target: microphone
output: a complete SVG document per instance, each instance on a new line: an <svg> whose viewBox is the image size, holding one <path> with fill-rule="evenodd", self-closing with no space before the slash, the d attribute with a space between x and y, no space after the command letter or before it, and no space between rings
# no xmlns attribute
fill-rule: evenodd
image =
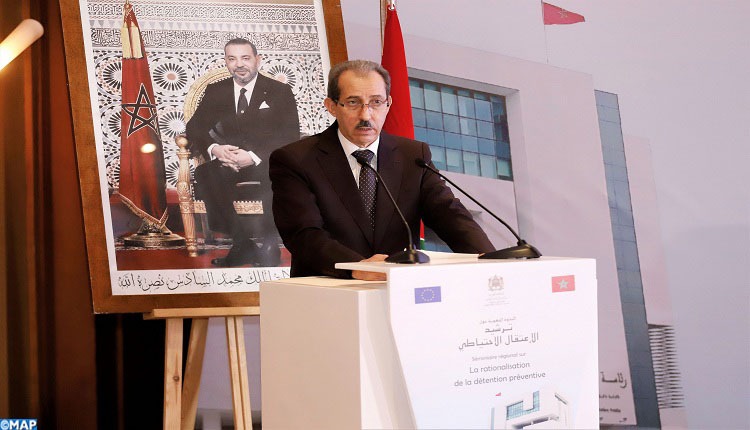
<svg viewBox="0 0 750 430"><path fill-rule="evenodd" d="M405 250L392 254L384 260L387 262L402 264L418 264L429 263L430 260L428 256L422 252L418 251L414 248L412 232L407 221L388 188L377 170L375 169L363 159L356 158L359 164L364 168L369 168L375 173L379 183L386 192L390 200L394 206L406 229L408 238L408 245Z"/></svg>
<svg viewBox="0 0 750 430"><path fill-rule="evenodd" d="M516 238L518 242L516 246L498 250L485 254L479 257L481 259L503 259L526 258L538 258L542 255L534 246L529 244L520 237L507 223L462 189L452 181L422 159L418 158L414 160L418 166L429 170L445 180L478 205L507 228Z"/></svg>

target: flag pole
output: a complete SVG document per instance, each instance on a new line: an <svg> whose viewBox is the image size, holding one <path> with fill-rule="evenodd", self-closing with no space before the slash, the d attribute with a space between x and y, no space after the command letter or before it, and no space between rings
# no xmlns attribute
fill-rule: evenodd
<svg viewBox="0 0 750 430"><path fill-rule="evenodd" d="M387 11L395 6L394 0L379 0L380 16L381 50L381 56L383 51L385 35L385 30Z"/></svg>
<svg viewBox="0 0 750 430"><path fill-rule="evenodd" d="M164 156L158 123L157 102L155 97L146 53L136 16L130 1L126 0L123 6L123 20L120 30L122 49L120 160L119 184L116 191L121 201L132 213L140 218L141 224L137 232L122 237L124 246L151 248L181 246L185 244L185 239L173 233L167 228L168 210Z"/></svg>
<svg viewBox="0 0 750 430"><path fill-rule="evenodd" d="M542 21L544 36L545 45L545 49L546 63L549 64L549 53L547 36L546 27L547 27L545 23L544 22L544 4L543 0L541 1L540 2L540 6L542 10Z"/></svg>

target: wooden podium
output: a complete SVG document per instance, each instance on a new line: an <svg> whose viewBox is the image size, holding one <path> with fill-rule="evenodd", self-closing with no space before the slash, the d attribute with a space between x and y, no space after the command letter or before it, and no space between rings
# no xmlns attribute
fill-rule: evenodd
<svg viewBox="0 0 750 430"><path fill-rule="evenodd" d="M520 428L533 424L537 428L597 428L599 424L597 319L595 261L590 259L550 258L519 261L491 261L459 256L444 260L434 258L429 265L410 266L381 263L346 263L336 267L387 272L387 284L322 278L300 278L261 283L261 340L263 429L302 428L351 429L356 428Z"/></svg>

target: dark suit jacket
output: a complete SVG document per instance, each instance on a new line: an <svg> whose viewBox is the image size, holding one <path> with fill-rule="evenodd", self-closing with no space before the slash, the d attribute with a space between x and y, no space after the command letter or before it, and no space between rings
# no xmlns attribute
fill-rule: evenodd
<svg viewBox="0 0 750 430"><path fill-rule="evenodd" d="M193 155L202 154L205 160L209 160L207 149L213 143L231 144L253 152L263 161L259 166L250 168L253 172L248 180L257 180L268 183L268 160L272 151L280 146L300 139L299 124L296 102L290 86L259 74L245 115L237 117L236 112L236 101L234 97L233 80L230 78L208 85L198 107L186 126L186 132ZM217 141L217 134L222 142ZM264 104L269 107L260 108ZM210 136L213 129L214 136Z"/></svg>
<svg viewBox="0 0 750 430"><path fill-rule="evenodd" d="M407 243L407 233L393 205L382 188L378 189L376 208L376 227L372 233L356 183L337 135L337 123L323 132L286 146L273 152L270 161L270 177L272 182L274 220L285 245L292 254L291 276L325 275L350 278L350 271L334 270L335 263L359 261L376 253L389 254L403 250ZM437 233L454 251L472 253L488 252L494 250L490 241L465 208L437 175L416 166L415 159L420 158L431 164L431 154L427 144L382 133L378 151L378 171L399 205L413 232L418 232L420 219Z"/></svg>

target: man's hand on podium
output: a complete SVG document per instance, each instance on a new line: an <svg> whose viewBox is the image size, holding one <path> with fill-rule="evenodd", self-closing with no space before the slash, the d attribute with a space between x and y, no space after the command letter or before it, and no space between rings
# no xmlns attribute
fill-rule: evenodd
<svg viewBox="0 0 750 430"><path fill-rule="evenodd" d="M386 274L379 272L371 272L367 271L353 270L352 273L352 277L355 279L370 281L386 281ZM381 254L376 254L368 258L360 261L363 262L375 262L384 261L387 257L387 255Z"/></svg>

